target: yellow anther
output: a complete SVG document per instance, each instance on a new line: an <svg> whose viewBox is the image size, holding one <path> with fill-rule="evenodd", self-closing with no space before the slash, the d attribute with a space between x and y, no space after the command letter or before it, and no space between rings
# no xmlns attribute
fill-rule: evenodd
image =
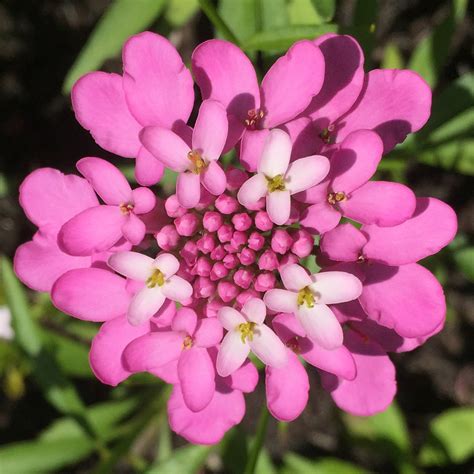
<svg viewBox="0 0 474 474"><path fill-rule="evenodd" d="M295 337L286 342L286 346L295 353L297 354L301 353L301 349L299 345L297 337Z"/></svg>
<svg viewBox="0 0 474 474"><path fill-rule="evenodd" d="M270 193L276 191L283 191L285 190L285 186L284 177L282 174L279 174L272 178L266 177L267 183L267 188Z"/></svg>
<svg viewBox="0 0 474 474"><path fill-rule="evenodd" d="M241 335L241 340L244 344L247 338L251 342L253 339L254 330L256 325L256 323L252 322L245 322L247 323L242 323L238 325L237 329L240 331Z"/></svg>
<svg viewBox="0 0 474 474"><path fill-rule="evenodd" d="M207 166L199 151L193 150L188 153L188 158L192 163L192 172L196 174L200 174Z"/></svg>
<svg viewBox="0 0 474 474"><path fill-rule="evenodd" d="M247 114L248 118L244 120L245 125L248 127L253 128L257 125L258 121L262 119L264 117L264 113L262 110L256 109L252 109L247 112Z"/></svg>
<svg viewBox="0 0 474 474"><path fill-rule="evenodd" d="M134 210L134 205L130 203L123 203L121 204L120 204L119 208L122 213L122 214L127 215Z"/></svg>
<svg viewBox="0 0 474 474"><path fill-rule="evenodd" d="M188 335L184 338L182 346L183 350L186 350L190 349L193 345L193 341L192 337Z"/></svg>
<svg viewBox="0 0 474 474"><path fill-rule="evenodd" d="M315 303L315 296L308 287L305 287L298 292L297 303L298 306L301 306L305 304L309 308L313 308Z"/></svg>
<svg viewBox="0 0 474 474"><path fill-rule="evenodd" d="M151 276L146 280L146 284L148 288L153 288L157 286L163 286L165 282L165 277L163 273L158 269L155 269Z"/></svg>
<svg viewBox="0 0 474 474"><path fill-rule="evenodd" d="M333 192L328 194L327 199L328 202L333 205L340 202L347 200L347 197L345 193L343 192Z"/></svg>

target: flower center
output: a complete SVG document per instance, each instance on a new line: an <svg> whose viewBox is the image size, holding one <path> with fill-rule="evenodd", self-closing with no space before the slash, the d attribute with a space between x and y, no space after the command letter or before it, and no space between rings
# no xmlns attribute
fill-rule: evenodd
<svg viewBox="0 0 474 474"><path fill-rule="evenodd" d="M248 118L244 121L245 125L250 128L254 129L260 120L264 117L264 113L262 110L258 109L250 109L247 113Z"/></svg>
<svg viewBox="0 0 474 474"><path fill-rule="evenodd" d="M286 342L286 346L295 353L297 354L301 353L301 349L299 345L297 337L295 337Z"/></svg>
<svg viewBox="0 0 474 474"><path fill-rule="evenodd" d="M298 292L297 303L298 306L301 306L305 304L309 308L313 308L315 303L315 297L314 295L309 288L310 287L305 287Z"/></svg>
<svg viewBox="0 0 474 474"><path fill-rule="evenodd" d="M119 208L122 214L126 215L130 214L133 210L134 209L134 205L130 203L124 203L120 204Z"/></svg>
<svg viewBox="0 0 474 474"><path fill-rule="evenodd" d="M165 282L165 278L163 273L158 269L155 269L151 276L146 280L146 284L148 288L153 288L157 286L163 286Z"/></svg>
<svg viewBox="0 0 474 474"><path fill-rule="evenodd" d="M256 323L252 322L245 322L247 323L242 323L238 325L239 332L240 330L242 343L246 343L245 342L246 339L250 341L254 340L253 339L254 330L256 325Z"/></svg>
<svg viewBox="0 0 474 474"><path fill-rule="evenodd" d="M334 125L329 125L328 127L324 129L320 132L319 136L324 143L326 144L330 144L332 139L331 133L334 131Z"/></svg>
<svg viewBox="0 0 474 474"><path fill-rule="evenodd" d="M199 151L193 150L188 153L188 159L192 162L192 166L191 171L196 174L200 174L207 166Z"/></svg>
<svg viewBox="0 0 474 474"><path fill-rule="evenodd" d="M272 178L266 177L267 183L267 188L270 193L276 191L284 191L285 189L284 177L282 174L278 174Z"/></svg>
<svg viewBox="0 0 474 474"><path fill-rule="evenodd" d="M193 341L192 337L188 335L184 338L182 346L183 350L186 350L190 349L193 345Z"/></svg>
<svg viewBox="0 0 474 474"><path fill-rule="evenodd" d="M345 193L343 192L332 192L328 194L327 199L328 202L333 205L340 202L347 200L347 197Z"/></svg>

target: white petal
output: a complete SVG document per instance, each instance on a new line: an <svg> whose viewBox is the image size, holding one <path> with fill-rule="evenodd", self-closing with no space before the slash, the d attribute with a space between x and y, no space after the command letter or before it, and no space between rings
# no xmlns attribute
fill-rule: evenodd
<svg viewBox="0 0 474 474"><path fill-rule="evenodd" d="M150 288L144 287L133 297L128 308L127 317L131 325L137 326L150 319L162 306L165 300L165 296L161 291L159 287Z"/></svg>
<svg viewBox="0 0 474 474"><path fill-rule="evenodd" d="M292 145L291 140L288 134L282 130L278 129L272 129L266 139L258 168L259 172L264 174L268 177L272 178L280 174L284 175L287 171L292 149Z"/></svg>
<svg viewBox="0 0 474 474"><path fill-rule="evenodd" d="M139 281L145 281L150 277L154 270L153 263L153 259L140 253L129 251L124 251L122 252L118 252L112 255L108 260L108 264L112 269L128 278Z"/></svg>
<svg viewBox="0 0 474 474"><path fill-rule="evenodd" d="M338 271L328 271L311 275L313 282L310 286L311 291L318 297L317 302L324 304L336 304L354 300L358 298L362 291L362 284L358 278L349 273Z"/></svg>
<svg viewBox="0 0 474 474"><path fill-rule="evenodd" d="M305 287L312 284L312 280L310 276L307 272L302 266L295 264L290 264L284 266L279 270L282 281L285 287L289 290L298 292Z"/></svg>
<svg viewBox="0 0 474 474"><path fill-rule="evenodd" d="M328 158L322 156L316 155L299 159L291 163L288 168L285 178L285 185L292 195L293 194L306 190L318 184L327 176L330 167Z"/></svg>
<svg viewBox="0 0 474 474"><path fill-rule="evenodd" d="M191 297L193 289L190 283L182 278L178 276L174 275L166 281L164 285L161 288L161 290L166 297L174 301L182 302Z"/></svg>
<svg viewBox="0 0 474 474"><path fill-rule="evenodd" d="M174 275L178 270L180 265L178 259L174 255L167 253L163 253L158 255L154 261L154 266L160 270L164 275L166 280L167 279Z"/></svg>
<svg viewBox="0 0 474 474"><path fill-rule="evenodd" d="M280 368L286 365L287 361L287 350L285 346L275 333L266 325L260 325L254 330L253 339L249 341L249 345L253 353L265 364L276 368Z"/></svg>
<svg viewBox="0 0 474 474"><path fill-rule="evenodd" d="M291 208L291 199L290 192L286 190L282 191L274 191L267 194L266 203L266 210L269 216L273 223L277 225L281 225L285 224L288 220L290 216Z"/></svg>
<svg viewBox="0 0 474 474"><path fill-rule="evenodd" d="M229 307L221 307L218 312L218 317L220 322L225 329L229 331L233 331L240 324L246 322L245 318L238 311L233 308Z"/></svg>
<svg viewBox="0 0 474 474"><path fill-rule="evenodd" d="M264 296L264 301L267 307L272 310L278 312L289 313L293 313L298 309L297 302L297 293L291 291L279 289L273 289L266 292Z"/></svg>
<svg viewBox="0 0 474 474"><path fill-rule="evenodd" d="M225 377L236 371L244 362L250 352L250 348L247 342L242 343L240 332L235 330L232 330L227 333L222 342L217 356L216 367L218 373L221 377Z"/></svg>
<svg viewBox="0 0 474 474"><path fill-rule="evenodd" d="M266 314L266 308L265 304L261 299L257 298L251 298L244 304L242 308L242 312L248 321L254 322L258 324L262 324L265 318Z"/></svg>
<svg viewBox="0 0 474 474"><path fill-rule="evenodd" d="M315 304L313 308L309 308L305 305L300 306L296 314L298 319L305 330L308 337L325 349L330 350L336 349L342 345L343 341L343 332L341 326L336 317L330 308L323 304Z"/></svg>
<svg viewBox="0 0 474 474"><path fill-rule="evenodd" d="M244 207L251 208L264 196L267 194L267 181L264 175L260 173L257 173L242 184L238 192L237 197L238 200Z"/></svg>

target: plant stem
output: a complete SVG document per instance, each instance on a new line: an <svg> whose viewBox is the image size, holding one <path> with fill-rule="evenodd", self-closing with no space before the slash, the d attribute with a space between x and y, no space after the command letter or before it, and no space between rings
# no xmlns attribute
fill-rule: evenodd
<svg viewBox="0 0 474 474"><path fill-rule="evenodd" d="M255 470L258 460L266 435L267 428L269 419L269 412L265 404L260 414L259 420L258 422L256 436L253 443L252 448L245 467L244 474L254 474Z"/></svg>
<svg viewBox="0 0 474 474"><path fill-rule="evenodd" d="M241 44L235 35L220 15L216 9L213 3L209 0L199 0L199 4L201 8L206 15L214 26L223 34L226 39L232 42L237 45Z"/></svg>

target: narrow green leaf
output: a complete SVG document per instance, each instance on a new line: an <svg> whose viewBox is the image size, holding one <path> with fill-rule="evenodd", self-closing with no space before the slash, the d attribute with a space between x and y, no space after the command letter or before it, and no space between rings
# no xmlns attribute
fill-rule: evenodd
<svg viewBox="0 0 474 474"><path fill-rule="evenodd" d="M458 267L469 281L474 282L474 246L465 248L460 249L454 253L454 258Z"/></svg>
<svg viewBox="0 0 474 474"><path fill-rule="evenodd" d="M258 7L258 2L255 0L240 0L236 2L235 0L221 0L218 5L218 11L222 18L236 36L241 43L256 33L259 29L258 20L258 16L255 11Z"/></svg>
<svg viewBox="0 0 474 474"><path fill-rule="evenodd" d="M381 68L390 69L403 69L404 65L404 61L400 51L398 47L394 42L391 42L386 45L384 51L384 55L381 64Z"/></svg>
<svg viewBox="0 0 474 474"><path fill-rule="evenodd" d="M259 459L260 453L263 447L265 440L270 415L266 405L263 405L260 414L256 430L255 438L252 443L251 449L248 456L247 462L245 467L244 474L253 474L258 471L255 470Z"/></svg>
<svg viewBox="0 0 474 474"><path fill-rule="evenodd" d="M324 22L328 22L332 20L335 14L336 4L335 0L311 0L314 8L319 16Z"/></svg>
<svg viewBox="0 0 474 474"><path fill-rule="evenodd" d="M212 1L208 0L199 0L199 4L201 8L211 22L214 26L223 36L223 37L239 46L239 41L237 37L221 16L216 9Z"/></svg>
<svg viewBox="0 0 474 474"><path fill-rule="evenodd" d="M199 8L198 0L168 0L168 5L165 14L165 19L172 27L177 28L182 26L188 22L193 16Z"/></svg>
<svg viewBox="0 0 474 474"><path fill-rule="evenodd" d="M160 462L150 469L144 474L194 474L200 471L206 460L212 447L208 446L189 445L177 449L173 452L173 456L164 461Z"/></svg>
<svg viewBox="0 0 474 474"><path fill-rule="evenodd" d="M261 30L267 31L276 28L280 28L285 27L289 25L289 17L288 12L287 5L285 0L258 0L261 7Z"/></svg>
<svg viewBox="0 0 474 474"><path fill-rule="evenodd" d="M87 72L98 69L106 59L116 56L120 51L125 41L129 36L142 31L152 24L161 12L165 4L165 0L114 0L103 15L74 63L67 74L63 86L63 92L68 93L77 79Z"/></svg>
<svg viewBox="0 0 474 474"><path fill-rule="evenodd" d="M292 25L311 25L315 26L320 25L325 22L324 18L320 16L314 6L314 2L311 0L288 0L288 7L289 23Z"/></svg>
<svg viewBox="0 0 474 474"><path fill-rule="evenodd" d="M463 174L474 176L474 139L458 139L441 144L434 147L426 147L417 152L417 159L421 162L433 166L437 166L452 171L456 171Z"/></svg>
<svg viewBox="0 0 474 474"><path fill-rule="evenodd" d="M367 474L366 470L348 462L343 461L336 458L322 458L315 460L311 460L293 453L288 453L283 457L284 465L281 474L306 474L310 473L325 474Z"/></svg>

